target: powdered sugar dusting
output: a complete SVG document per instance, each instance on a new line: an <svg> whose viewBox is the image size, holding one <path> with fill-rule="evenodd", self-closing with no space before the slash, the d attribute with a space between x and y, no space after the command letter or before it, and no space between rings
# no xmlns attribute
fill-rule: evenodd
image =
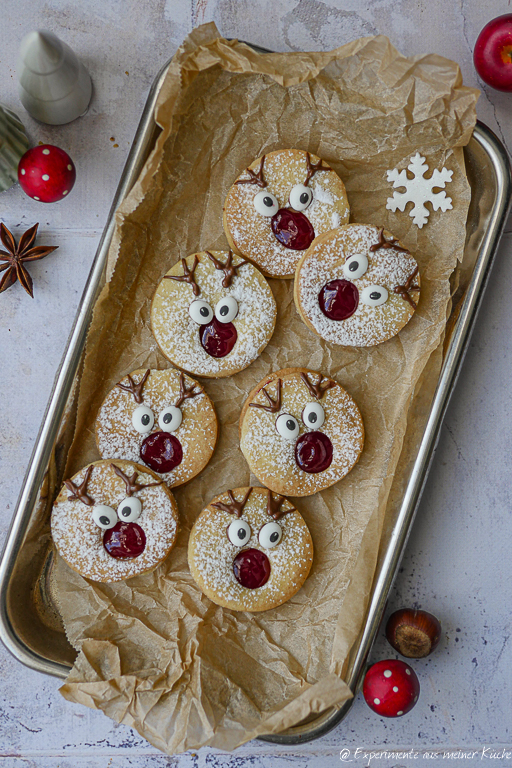
<svg viewBox="0 0 512 768"><path fill-rule="evenodd" d="M331 217L331 228L333 229L338 228L341 224L341 219L340 215L336 212L334 212Z"/></svg>
<svg viewBox="0 0 512 768"><path fill-rule="evenodd" d="M293 276L302 252L285 248L275 237L271 228L271 219L258 214L253 203L254 197L262 188L252 184L238 184L234 183L228 193L224 208L226 233L238 251L251 259L267 273L273 276ZM303 213L311 222L316 236L330 230L334 221L339 224L348 222L349 208L344 185L336 173L331 170L317 172L310 181L309 186L313 193L313 202ZM281 150L269 153L265 156L264 175L268 190L277 198L280 208L288 207L290 192L294 185L304 184L307 171L306 152L299 150ZM249 166L255 170L259 169L260 158ZM248 175L245 169L239 178L246 179ZM318 157L311 155L312 162L318 162Z"/></svg>
<svg viewBox="0 0 512 768"><path fill-rule="evenodd" d="M152 569L164 559L174 544L177 533L177 508L171 494L163 485L142 489L135 494L142 503L142 512L137 522L146 534L146 546L142 555L132 559L117 559L110 556L103 546L103 530L94 523L91 508L78 501L70 501L67 487L62 489L53 507L51 522L53 540L63 559L84 577L101 581L115 581L126 579ZM110 461L95 462L87 487L87 492L97 504L106 504L115 510L126 497L126 486L110 467ZM137 479L142 484L155 482L156 475L141 471ZM116 461L116 465L129 475L137 469L130 462ZM83 480L87 466L72 478L77 485Z"/></svg>
<svg viewBox="0 0 512 768"><path fill-rule="evenodd" d="M394 292L394 288L405 283L418 265L410 254L401 252L393 248L382 248L372 253L369 248L379 240L377 227L355 224L351 224L340 228L311 245L298 271L296 289L300 311L321 337L332 343L350 346L370 346L384 341L397 334L413 315L414 309L407 301ZM318 295L324 285L334 279L346 279L343 273L343 266L348 258L362 253L368 258L369 268L363 276L352 281L358 288L360 294L365 287L373 284L385 287L389 294L387 301L382 305L374 307L363 304L360 299L356 312L347 320L335 321L325 316L319 306ZM419 290L412 294L417 303ZM419 284L419 277L414 279Z"/></svg>
<svg viewBox="0 0 512 768"><path fill-rule="evenodd" d="M271 396L275 396L277 377L282 379L281 409L276 413L270 413L259 408L247 407L242 423L241 448L251 469L260 481L277 492L293 496L308 496L332 485L344 477L352 468L358 459L363 447L364 429L359 409L347 392L339 385L327 390L320 401L315 400L300 377L300 373L285 374L281 376L278 372L273 374L271 383L265 387ZM324 471L313 474L305 473L297 464L295 458L295 444L300 436L311 430L304 425L301 414L309 402L320 402L325 412L325 421L320 431L326 434L333 446L333 457L331 465ZM300 425L299 437L292 440L285 439L277 432L275 424L278 416L285 413L294 416ZM261 390L255 395L250 396L250 402L266 405L267 401ZM315 383L319 380L319 373L310 373L311 380Z"/></svg>
<svg viewBox="0 0 512 768"><path fill-rule="evenodd" d="M291 511L278 520L283 532L282 541L272 549L263 549L258 542L258 534L263 525L273 520L266 512L267 498L267 489L253 488L241 517L251 526L251 538L241 547L234 546L227 537L226 530L235 517L227 512L213 508L210 504L196 520L190 539L189 552L189 562L197 571L199 585L212 600L219 600L236 610L262 610L280 605L300 588L309 572L313 553L310 535L304 520L298 511ZM270 562L271 570L269 579L262 587L252 590L243 587L236 579L233 572L233 561L240 550L254 548L265 552ZM247 489L241 488L234 491L235 498L242 499ZM227 493L213 500L229 501ZM292 509L292 503L285 502L282 509Z"/></svg>
<svg viewBox="0 0 512 768"><path fill-rule="evenodd" d="M177 403L180 391L180 373L173 369L161 371L151 371L142 391L143 403L153 411L155 423L151 432L143 434L137 432L132 423L132 415L138 404L130 393L116 387L109 392L100 409L96 422L96 438L99 452L103 458L125 459L144 464L140 456L140 449L143 441L149 434L160 431L158 417L165 407ZM185 483L201 471L211 458L217 438L217 421L212 403L205 393L200 394L185 400L180 407L183 417L181 424L172 434L179 440L183 451L183 461L171 471L161 475L170 488ZM142 369L132 372L131 376L135 383L139 383L146 371ZM185 384L187 388L195 384L195 391L201 391L201 386L185 375ZM125 377L120 383L127 384L129 380Z"/></svg>
<svg viewBox="0 0 512 768"><path fill-rule="evenodd" d="M241 266L228 289L222 286L224 272L216 269L205 253L197 253L199 261L195 271L196 281L201 290L199 298L209 303L213 310L220 299L230 295L238 301L238 314L233 323L237 331L238 338L232 351L223 358L213 358L205 351L200 342L199 327L189 316L189 306L195 298L190 285L163 278L159 285L153 301L151 314L153 333L164 355L182 369L203 376L224 376L245 368L257 358L271 338L275 326L276 306L272 292L266 280L251 263ZM214 256L225 263L227 252L211 251ZM182 266L179 262L168 274L182 275ZM243 260L235 255L232 262L237 265ZM193 265L193 254L187 258L188 267Z"/></svg>

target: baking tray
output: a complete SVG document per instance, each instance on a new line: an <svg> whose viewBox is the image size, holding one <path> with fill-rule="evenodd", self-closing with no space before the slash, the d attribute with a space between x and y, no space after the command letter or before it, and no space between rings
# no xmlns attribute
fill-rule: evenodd
<svg viewBox="0 0 512 768"><path fill-rule="evenodd" d="M76 652L67 641L52 595L51 567L52 559L48 519L52 499L48 491L62 464L70 436L60 425L76 404L76 388L94 303L104 283L108 251L115 227L115 212L136 181L161 131L154 121L155 105L168 68L169 61L154 81L105 226L61 363L56 376L50 398L23 483L0 564L0 638L9 651L22 663L37 671L63 678L69 674ZM510 164L504 147L491 130L478 122L471 139L464 151L467 172L472 192L468 221L464 263L471 266L460 273L460 282L449 321L442 368L425 427L400 503L387 517L378 564L363 628L349 655L344 677L355 696L364 675L367 660L384 612L388 595L393 584L428 474L449 400L457 380L511 203L512 178ZM354 698L340 706L326 710L279 734L263 737L266 741L282 744L295 744L318 738L336 726L348 714ZM34 537L33 531L41 529L41 536Z"/></svg>

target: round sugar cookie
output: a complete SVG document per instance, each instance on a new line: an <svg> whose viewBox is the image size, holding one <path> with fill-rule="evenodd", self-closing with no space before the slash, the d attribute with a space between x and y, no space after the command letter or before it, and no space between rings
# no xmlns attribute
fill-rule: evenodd
<svg viewBox="0 0 512 768"><path fill-rule="evenodd" d="M302 368L289 368L270 374L251 391L243 407L240 420L240 446L250 468L259 480L274 492L299 497L308 496L329 487L344 477L355 465L363 449L364 429L360 412L355 402L337 382L319 373Z"/></svg>
<svg viewBox="0 0 512 768"><path fill-rule="evenodd" d="M173 495L160 478L150 470L132 462L122 460L93 462L66 481L54 504L51 519L51 528L53 540L60 554L69 566L83 577L102 582L114 582L130 578L152 570L163 561L174 546L178 530L178 510Z"/></svg>
<svg viewBox="0 0 512 768"><path fill-rule="evenodd" d="M254 161L238 178L230 188L224 204L223 220L226 236L232 249L257 264L265 274L275 277L293 278L302 252L308 248L315 237L349 222L349 207L344 184L335 171L326 163L315 155L296 149L283 149L266 154Z"/></svg>
<svg viewBox="0 0 512 768"><path fill-rule="evenodd" d="M364 347L376 345L393 337L409 322L418 304L421 286L417 263L408 251L389 232L370 225L348 224L317 238L302 257L297 268L294 290L295 303L299 313L306 325L328 342L339 345Z"/></svg>
<svg viewBox="0 0 512 768"><path fill-rule="evenodd" d="M180 260L163 278L157 288L151 307L151 318L153 333L164 355L178 367L193 374L208 377L222 377L231 375L250 365L261 353L272 337L276 318L276 304L270 287L260 271L252 264L229 251L206 251L193 254Z"/></svg>
<svg viewBox="0 0 512 768"><path fill-rule="evenodd" d="M303 518L287 499L275 495L265 488L245 487L228 491L212 500L197 518L190 534L188 552L189 565L193 578L205 595L218 605L234 610L255 612L277 607L297 593L309 574L313 557L313 544L309 530Z"/></svg>
<svg viewBox="0 0 512 768"><path fill-rule="evenodd" d="M96 442L102 459L126 459L148 466L162 477L169 487L175 487L187 482L204 469L213 454L217 438L218 426L213 404L200 385L182 372L172 369L161 370L139 369L124 377L107 395L99 411L96 421Z"/></svg>

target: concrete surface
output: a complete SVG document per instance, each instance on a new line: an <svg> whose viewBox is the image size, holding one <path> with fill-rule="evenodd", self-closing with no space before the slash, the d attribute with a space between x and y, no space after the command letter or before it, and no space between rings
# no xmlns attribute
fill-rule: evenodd
<svg viewBox="0 0 512 768"><path fill-rule="evenodd" d="M471 346L444 426L436 458L389 608L413 604L436 612L444 627L442 645L430 659L414 663L422 685L421 701L407 717L386 721L371 713L360 695L348 719L324 739L287 750L254 741L230 756L206 750L169 759L160 754L128 728L114 725L100 713L66 703L58 693L58 681L25 669L0 647L0 766L5 767L70 768L190 766L324 768L346 763L394 768L444 761L512 766L510 715L512 692L511 594L512 590L510 464L512 441L512 389L510 382L512 307L512 261L509 257L512 233L505 234ZM3 0L0 58L0 100L20 114L34 142L55 143L69 151L78 169L75 191L61 203L44 207L26 197L18 186L0 196L0 217L16 235L36 221L42 222L40 244L59 244L59 250L31 268L36 294L32 302L18 285L0 296L0 364L3 398L0 434L0 538L5 534L79 299L150 84L157 72L194 25L214 19L222 33L279 50L328 49L362 35L384 33L407 55L433 51L459 61L467 85L480 85L472 65L472 47L483 24L509 7L497 0L417 0L166 0L85 0L80 4L62 0ZM15 67L19 41L30 29L50 29L74 48L89 70L95 85L89 115L67 126L51 127L33 122L17 99ZM478 115L512 148L512 96L483 88ZM373 654L374 661L390 654L385 640L380 637Z"/></svg>

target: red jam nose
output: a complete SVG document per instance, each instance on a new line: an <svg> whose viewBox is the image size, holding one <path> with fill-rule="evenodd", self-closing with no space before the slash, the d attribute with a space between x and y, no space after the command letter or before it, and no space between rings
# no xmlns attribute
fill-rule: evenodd
<svg viewBox="0 0 512 768"><path fill-rule="evenodd" d="M338 321L347 319L354 314L358 306L359 300L359 293L357 288L352 282L342 279L335 279L326 284L321 290L318 297L320 308L324 315L333 320Z"/></svg>
<svg viewBox="0 0 512 768"><path fill-rule="evenodd" d="M233 569L235 577L242 586L249 589L256 589L263 586L267 582L270 575L270 563L267 556L259 550L251 548L240 552L236 557L233 563Z"/></svg>
<svg viewBox="0 0 512 768"><path fill-rule="evenodd" d="M303 213L289 209L284 208L279 210L271 219L272 230L277 240L285 247L295 250L304 250L309 247L315 236L314 230L309 220Z"/></svg>
<svg viewBox="0 0 512 768"><path fill-rule="evenodd" d="M311 473L317 473L325 470L331 465L333 454L333 447L329 438L322 432L315 431L303 434L297 441L295 448L295 457L297 465L306 472Z"/></svg>
<svg viewBox="0 0 512 768"><path fill-rule="evenodd" d="M183 456L182 446L178 439L173 435L166 432L158 432L148 435L143 441L140 450L140 456L143 462L153 470L160 473L170 472L182 462Z"/></svg>
<svg viewBox="0 0 512 768"><path fill-rule="evenodd" d="M226 356L233 348L237 340L237 332L235 327L231 322L225 323L220 323L215 316L211 323L205 325L201 325L199 330L201 345L209 355L216 358L220 358Z"/></svg>
<svg viewBox="0 0 512 768"><path fill-rule="evenodd" d="M142 554L146 545L146 537L142 528L136 523L119 521L114 527L106 530L103 537L103 544L108 554L115 558L135 558Z"/></svg>

